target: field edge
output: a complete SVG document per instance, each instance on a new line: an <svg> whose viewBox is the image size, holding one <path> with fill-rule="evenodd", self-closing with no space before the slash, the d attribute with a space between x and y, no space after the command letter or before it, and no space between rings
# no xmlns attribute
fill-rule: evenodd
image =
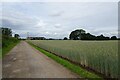
<svg viewBox="0 0 120 80"><path fill-rule="evenodd" d="M2 48L2 56L0 58L2 58L12 49L21 41L19 39L17 42L10 44L8 47L4 48L6 47Z"/></svg>
<svg viewBox="0 0 120 80"><path fill-rule="evenodd" d="M26 42L29 44L33 47L41 52L47 56L51 58L57 62L58 63L62 65L73 72L79 75L80 77L92 80L97 80L95 79L100 80L104 79L103 78L99 76L94 73L88 71L84 69L77 65L73 64L68 61L53 54L52 54L49 52L43 49L42 49L39 47L29 42Z"/></svg>

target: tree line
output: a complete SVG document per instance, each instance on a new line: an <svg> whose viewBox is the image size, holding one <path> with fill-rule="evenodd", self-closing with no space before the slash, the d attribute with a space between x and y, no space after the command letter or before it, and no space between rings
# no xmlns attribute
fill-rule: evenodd
<svg viewBox="0 0 120 80"><path fill-rule="evenodd" d="M116 40L119 39L115 36L109 37L107 37L102 34L98 36L93 35L89 33L86 33L86 31L82 29L78 29L73 31L72 31L69 36L69 39L72 40ZM65 37L64 39L66 39Z"/></svg>
<svg viewBox="0 0 120 80"><path fill-rule="evenodd" d="M115 36L109 37L105 36L102 34L98 36L93 35L90 33L86 33L86 31L82 29L78 29L73 31L72 31L69 36L70 41L71 40L116 40L120 39L120 38L118 38ZM2 32L2 36L3 38L8 37L12 37L12 30L9 28L1 28ZM64 37L64 39L56 39L52 38L46 39L45 36L44 39L41 40L69 40L68 39L67 37ZM14 38L19 39L20 38L19 34L14 34ZM34 39L35 40L39 39L38 38L38 37ZM41 39L41 38L40 36L40 41Z"/></svg>
<svg viewBox="0 0 120 80"><path fill-rule="evenodd" d="M2 37L12 37L12 30L9 28L1 28L2 32ZM18 38L20 37L19 34L14 34L14 38L20 39Z"/></svg>

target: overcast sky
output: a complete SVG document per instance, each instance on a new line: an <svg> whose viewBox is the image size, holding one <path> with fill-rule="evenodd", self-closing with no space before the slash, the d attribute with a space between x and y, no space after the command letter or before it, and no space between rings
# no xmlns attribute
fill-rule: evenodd
<svg viewBox="0 0 120 80"><path fill-rule="evenodd" d="M12 29L13 31L13 33L17 33L20 34L21 37L25 37L27 36L27 32L29 32L29 36L41 36L49 38L61 38L68 37L71 31L75 30L76 29L83 29L92 34L97 35L103 34L103 35L112 37L110 36L116 35L117 37L118 27L118 3L116 2L18 2L6 2L2 4L2 10L0 10L0 19L2 22L2 26L0 23L0 26L4 27L8 27Z"/></svg>

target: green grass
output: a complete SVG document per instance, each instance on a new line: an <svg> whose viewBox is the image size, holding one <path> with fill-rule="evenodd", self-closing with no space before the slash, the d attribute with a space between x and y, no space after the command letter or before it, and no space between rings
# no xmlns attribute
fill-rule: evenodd
<svg viewBox="0 0 120 80"><path fill-rule="evenodd" d="M19 43L19 41L15 43L12 43L8 46L4 48L2 48L2 55L4 58L5 54L6 54L15 46Z"/></svg>
<svg viewBox="0 0 120 80"><path fill-rule="evenodd" d="M0 48L0 60L2 57L2 48Z"/></svg>
<svg viewBox="0 0 120 80"><path fill-rule="evenodd" d="M2 53L1 57L3 57L15 46L21 41L14 38L10 37L12 38L5 37L7 38L3 38L2 41Z"/></svg>
<svg viewBox="0 0 120 80"><path fill-rule="evenodd" d="M44 50L37 46L33 44L28 42L28 43L41 52L54 60L64 66L69 69L73 72L77 73L80 77L84 78L88 78L92 80L94 79L98 79L101 80L102 78L97 75L86 70L82 68L81 67L71 63L70 62L59 57Z"/></svg>

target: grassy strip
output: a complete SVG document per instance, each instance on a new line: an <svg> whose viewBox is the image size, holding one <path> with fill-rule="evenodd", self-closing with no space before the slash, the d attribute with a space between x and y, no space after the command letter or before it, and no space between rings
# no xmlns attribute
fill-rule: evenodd
<svg viewBox="0 0 120 80"><path fill-rule="evenodd" d="M19 40L13 43L12 41L7 47L3 47L2 50L2 55L0 57L4 57L5 55L6 54L15 46L21 41Z"/></svg>
<svg viewBox="0 0 120 80"><path fill-rule="evenodd" d="M59 57L46 51L35 45L31 43L29 43L29 44L38 50L43 53L57 62L69 69L73 72L77 73L80 77L86 78L92 80L97 80L95 79L100 80L102 80L102 78L95 74L87 71L88 70L83 69L80 67L74 64L70 63L70 62Z"/></svg>
<svg viewBox="0 0 120 80"><path fill-rule="evenodd" d="M0 48L0 60L2 57L2 48Z"/></svg>

